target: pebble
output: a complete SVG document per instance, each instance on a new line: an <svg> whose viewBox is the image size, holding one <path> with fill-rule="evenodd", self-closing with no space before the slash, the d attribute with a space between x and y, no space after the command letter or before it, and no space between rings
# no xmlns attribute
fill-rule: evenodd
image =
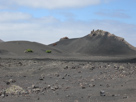
<svg viewBox="0 0 136 102"><path fill-rule="evenodd" d="M66 97L70 97L70 95L66 95Z"/></svg>
<svg viewBox="0 0 136 102"><path fill-rule="evenodd" d="M128 98L128 96L123 96L123 100L124 99Z"/></svg>
<svg viewBox="0 0 136 102"><path fill-rule="evenodd" d="M40 88L37 88L33 89L33 92L40 92L42 90Z"/></svg>
<svg viewBox="0 0 136 102"><path fill-rule="evenodd" d="M96 80L92 79L90 80L93 82Z"/></svg>
<svg viewBox="0 0 136 102"><path fill-rule="evenodd" d="M44 77L40 77L39 80L44 80Z"/></svg>
<svg viewBox="0 0 136 102"><path fill-rule="evenodd" d="M4 98L5 96L5 94L3 94L0 96Z"/></svg>
<svg viewBox="0 0 136 102"><path fill-rule="evenodd" d="M100 91L100 96L106 96L105 93L105 91L103 90Z"/></svg>
<svg viewBox="0 0 136 102"><path fill-rule="evenodd" d="M89 84L89 87L95 87L95 85L93 84Z"/></svg>
<svg viewBox="0 0 136 102"><path fill-rule="evenodd" d="M124 70L124 68L125 67L121 66L120 65L119 70Z"/></svg>
<svg viewBox="0 0 136 102"><path fill-rule="evenodd" d="M94 66L90 68L90 70L94 70L96 68Z"/></svg>
<svg viewBox="0 0 136 102"><path fill-rule="evenodd" d="M68 66L65 66L64 69L68 69Z"/></svg>
<svg viewBox="0 0 136 102"><path fill-rule="evenodd" d="M17 80L9 79L9 80L4 82L8 85L12 83L15 83L16 81Z"/></svg>
<svg viewBox="0 0 136 102"><path fill-rule="evenodd" d="M49 88L54 91L55 91L55 88L53 87Z"/></svg>
<svg viewBox="0 0 136 102"><path fill-rule="evenodd" d="M52 85L48 85L47 88L50 88L51 86Z"/></svg>

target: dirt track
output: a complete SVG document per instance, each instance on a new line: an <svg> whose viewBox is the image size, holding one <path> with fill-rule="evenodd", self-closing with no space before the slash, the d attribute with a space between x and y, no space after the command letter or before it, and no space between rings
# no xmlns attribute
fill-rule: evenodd
<svg viewBox="0 0 136 102"><path fill-rule="evenodd" d="M136 91L136 63L129 63L125 62L120 63L107 62L92 62L66 61L44 60L26 60L0 59L0 102L136 102L136 97L135 99ZM13 87L13 85L14 85L16 89L8 90ZM23 88L21 89L19 91L19 88Z"/></svg>

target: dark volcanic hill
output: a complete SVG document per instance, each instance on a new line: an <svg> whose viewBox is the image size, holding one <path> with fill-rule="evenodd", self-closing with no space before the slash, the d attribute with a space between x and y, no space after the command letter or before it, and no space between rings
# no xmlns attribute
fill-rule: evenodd
<svg viewBox="0 0 136 102"><path fill-rule="evenodd" d="M109 32L101 30L95 30L97 31L93 31L89 34L88 35L81 38L69 39L64 39L57 42L53 44L49 45L50 46L54 46L54 48L57 48L63 51L67 51L69 53L76 53L89 55L102 56L109 56L128 55L132 55L136 54L136 48L131 45L122 38L120 37L115 36L114 34L110 34Z"/></svg>
<svg viewBox="0 0 136 102"><path fill-rule="evenodd" d="M53 52L49 55L54 54L60 54L61 52L62 51L53 48L46 45L41 44L36 42L22 41L8 41L10 42L6 42L0 43L0 55L8 56L12 55L13 56L19 56L17 57L22 56L28 56L26 57L33 56L47 56L50 54L46 53L46 50L50 50ZM33 53L27 53L23 52L27 49L29 49L33 50Z"/></svg>

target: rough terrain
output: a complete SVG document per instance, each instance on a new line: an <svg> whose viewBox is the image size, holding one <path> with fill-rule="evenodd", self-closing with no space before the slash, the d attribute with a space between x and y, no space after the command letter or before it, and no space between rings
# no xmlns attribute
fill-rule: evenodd
<svg viewBox="0 0 136 102"><path fill-rule="evenodd" d="M124 62L93 62L85 61L87 62L81 61L67 61L45 60L28 60L4 59L0 59L0 102L14 102L135 102L136 100L135 96L136 94L136 63Z"/></svg>

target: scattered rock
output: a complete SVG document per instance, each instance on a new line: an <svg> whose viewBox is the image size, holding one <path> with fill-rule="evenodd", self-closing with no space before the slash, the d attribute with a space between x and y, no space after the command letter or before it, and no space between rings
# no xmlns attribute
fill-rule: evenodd
<svg viewBox="0 0 136 102"><path fill-rule="evenodd" d="M124 99L128 98L128 96L123 96L123 100Z"/></svg>
<svg viewBox="0 0 136 102"><path fill-rule="evenodd" d="M94 82L95 80L96 79L91 79L91 82Z"/></svg>
<svg viewBox="0 0 136 102"><path fill-rule="evenodd" d="M94 70L95 68L93 65L90 69L90 70Z"/></svg>
<svg viewBox="0 0 136 102"><path fill-rule="evenodd" d="M0 95L3 99L5 96L9 96L7 95L5 90L1 90L3 91L0 91Z"/></svg>
<svg viewBox="0 0 136 102"><path fill-rule="evenodd" d="M70 97L70 95L66 95L66 97Z"/></svg>
<svg viewBox="0 0 136 102"><path fill-rule="evenodd" d="M70 39L68 37L64 37L59 40L61 40Z"/></svg>
<svg viewBox="0 0 136 102"><path fill-rule="evenodd" d="M54 75L57 77L61 76L57 73Z"/></svg>
<svg viewBox="0 0 136 102"><path fill-rule="evenodd" d="M23 65L22 62L18 62L18 63L21 67Z"/></svg>
<svg viewBox="0 0 136 102"><path fill-rule="evenodd" d="M40 88L36 88L31 90L34 92L40 92L42 90Z"/></svg>
<svg viewBox="0 0 136 102"><path fill-rule="evenodd" d="M87 87L83 86L82 85L82 89L85 89Z"/></svg>
<svg viewBox="0 0 136 102"><path fill-rule="evenodd" d="M75 65L74 67L73 65L72 69L76 69Z"/></svg>
<svg viewBox="0 0 136 102"><path fill-rule="evenodd" d="M124 70L124 66L119 66L119 70Z"/></svg>
<svg viewBox="0 0 136 102"><path fill-rule="evenodd" d="M109 83L108 85L107 83L106 87L110 87Z"/></svg>
<svg viewBox="0 0 136 102"><path fill-rule="evenodd" d="M8 81L3 81L8 85L12 83L15 83L16 81L17 80L9 79Z"/></svg>
<svg viewBox="0 0 136 102"><path fill-rule="evenodd" d="M44 77L40 77L39 80L44 80Z"/></svg>
<svg viewBox="0 0 136 102"><path fill-rule="evenodd" d="M106 96L105 93L105 91L103 90L100 91L100 96Z"/></svg>
<svg viewBox="0 0 136 102"><path fill-rule="evenodd" d="M68 66L65 66L64 69L68 69Z"/></svg>
<svg viewBox="0 0 136 102"><path fill-rule="evenodd" d="M53 87L49 88L54 91L57 90Z"/></svg>
<svg viewBox="0 0 136 102"><path fill-rule="evenodd" d="M95 87L95 84L89 84L89 87Z"/></svg>
<svg viewBox="0 0 136 102"><path fill-rule="evenodd" d="M51 85L48 85L47 88L51 88Z"/></svg>
<svg viewBox="0 0 136 102"><path fill-rule="evenodd" d="M78 73L81 73L83 71L78 71Z"/></svg>
<svg viewBox="0 0 136 102"><path fill-rule="evenodd" d="M39 86L32 85L33 90L35 88L39 88Z"/></svg>

